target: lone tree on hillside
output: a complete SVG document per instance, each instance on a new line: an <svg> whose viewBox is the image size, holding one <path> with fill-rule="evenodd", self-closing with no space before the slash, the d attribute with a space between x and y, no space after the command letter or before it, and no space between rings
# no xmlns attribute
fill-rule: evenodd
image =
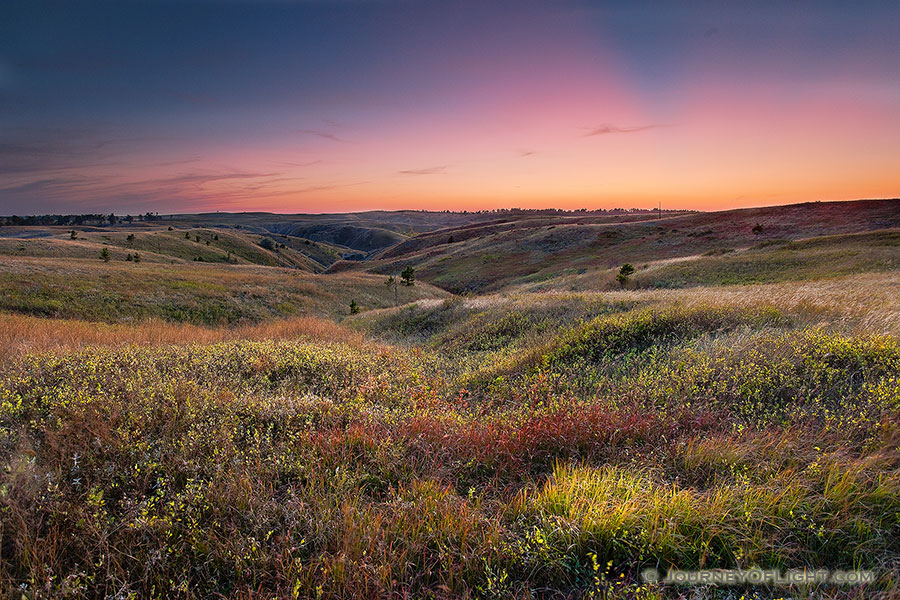
<svg viewBox="0 0 900 600"><path fill-rule="evenodd" d="M275 241L267 237L263 237L258 243L259 246L267 250L275 250L276 246Z"/></svg>
<svg viewBox="0 0 900 600"><path fill-rule="evenodd" d="M110 252L109 252L108 248L105 247L101 250L100 257L104 262L109 262L111 258Z"/></svg>
<svg viewBox="0 0 900 600"><path fill-rule="evenodd" d="M635 271L634 267L630 263L626 263L621 267L619 272L616 277L617 281L624 287L627 283L628 279Z"/></svg>
<svg viewBox="0 0 900 600"><path fill-rule="evenodd" d="M71 230L70 233L70 239L74 240L77 239L77 231L75 230Z"/></svg>
<svg viewBox="0 0 900 600"><path fill-rule="evenodd" d="M350 309L350 313L351 315L360 313L360 309L357 303L354 298L354 300L351 300L349 307Z"/></svg>
<svg viewBox="0 0 900 600"><path fill-rule="evenodd" d="M758 235L763 232L763 227L760 223L756 223L752 229L753 230L751 230L754 235Z"/></svg>
<svg viewBox="0 0 900 600"><path fill-rule="evenodd" d="M408 266L402 271L400 276L403 281L405 285L410 286L414 285L415 281L415 270L411 267Z"/></svg>

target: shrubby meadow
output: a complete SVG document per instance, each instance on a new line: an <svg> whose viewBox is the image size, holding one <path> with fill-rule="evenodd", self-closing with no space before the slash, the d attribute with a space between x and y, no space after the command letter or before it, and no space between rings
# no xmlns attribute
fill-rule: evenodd
<svg viewBox="0 0 900 600"><path fill-rule="evenodd" d="M81 597L292 597L655 598L684 596L686 589L643 582L643 568L789 568L869 569L878 574L864 594L889 596L897 584L900 531L900 348L895 337L806 324L803 314L765 304L662 303L653 297L607 298L601 294L525 295L478 300L435 300L356 315L342 325L307 322L280 339L255 339L251 332L194 342L144 341L139 327L120 326L122 338L135 331L135 342L19 353L6 361L0 380L0 445L3 453L1 578L5 595L33 598ZM745 597L835 595L861 598L859 589L824 586L793 590L741 589ZM736 590L707 590L708 597L735 597Z"/></svg>
<svg viewBox="0 0 900 600"><path fill-rule="evenodd" d="M385 221L331 242L309 240L310 225L285 225L283 234L250 233L230 214L202 228L195 218L71 231L55 226L13 226L0 244L0 597L25 599L274 598L670 599L897 598L900 574L900 294L896 200L676 215L660 221L639 215L530 214L384 213ZM869 580L853 586L822 581L685 585L664 581L668 573L711 570L859 572ZM457 227L400 233L391 220ZM382 249L347 248L380 237L388 238Z"/></svg>

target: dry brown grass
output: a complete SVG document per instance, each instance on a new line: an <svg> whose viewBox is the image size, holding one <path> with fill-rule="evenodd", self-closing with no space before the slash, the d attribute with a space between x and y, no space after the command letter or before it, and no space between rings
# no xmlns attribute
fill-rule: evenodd
<svg viewBox="0 0 900 600"><path fill-rule="evenodd" d="M643 290L611 292L606 294L610 298L644 301L669 301L676 300L689 306L716 303L735 305L769 304L797 316L806 325L826 325L851 333L900 334L900 277L895 273L871 273L821 280L736 286L702 287L677 290Z"/></svg>
<svg viewBox="0 0 900 600"><path fill-rule="evenodd" d="M501 308L540 310L550 311L559 306L581 301L632 302L639 305L678 303L686 307L707 306L751 306L770 305L797 318L799 324L809 326L821 325L851 334L858 333L900 335L900 277L895 273L870 273L820 280L766 284L702 287L669 290L655 289L620 290L607 292L550 290L540 292L504 293L460 298L461 306L471 310L484 310ZM415 303L421 308L433 308L445 300L425 299ZM389 314L397 309L388 308L369 312L366 318Z"/></svg>
<svg viewBox="0 0 900 600"><path fill-rule="evenodd" d="M11 360L29 353L48 352L65 352L90 346L159 345L207 344L233 340L284 340L305 339L323 341L339 341L357 346L363 345L365 340L363 335L331 321L305 316L231 328L223 327L215 328L153 320L132 324L109 324L67 319L48 319L0 312L0 362Z"/></svg>

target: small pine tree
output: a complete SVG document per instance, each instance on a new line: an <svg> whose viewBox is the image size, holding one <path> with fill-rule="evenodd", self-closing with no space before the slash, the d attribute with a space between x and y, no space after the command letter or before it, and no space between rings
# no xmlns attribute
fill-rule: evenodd
<svg viewBox="0 0 900 600"><path fill-rule="evenodd" d="M214 240L218 241L219 239L218 233L214 235Z"/></svg>
<svg viewBox="0 0 900 600"><path fill-rule="evenodd" d="M190 239L190 236L189 232L185 232L185 239Z"/></svg>
<svg viewBox="0 0 900 600"><path fill-rule="evenodd" d="M105 247L101 250L100 257L104 262L109 262L111 258L110 252L109 252L108 248Z"/></svg>
<svg viewBox="0 0 900 600"><path fill-rule="evenodd" d="M451 234L451 236L449 236L447 243L450 244L454 243L454 238Z"/></svg>
<svg viewBox="0 0 900 600"><path fill-rule="evenodd" d="M137 253L135 253L133 257L134 262L136 263L140 262L140 255Z"/></svg>
<svg viewBox="0 0 900 600"><path fill-rule="evenodd" d="M621 267L619 272L616 277L617 281L624 287L628 281L629 277L635 272L634 266L629 263L626 263Z"/></svg>
<svg viewBox="0 0 900 600"><path fill-rule="evenodd" d="M173 227L172 226L168 226L168 231L173 231Z"/></svg>
<svg viewBox="0 0 900 600"><path fill-rule="evenodd" d="M751 231L754 235L758 235L763 232L763 227L760 223L756 223L758 224L755 224Z"/></svg>
<svg viewBox="0 0 900 600"><path fill-rule="evenodd" d="M129 262L133 261L133 257L132 254L128 253L125 260Z"/></svg>
<svg viewBox="0 0 900 600"><path fill-rule="evenodd" d="M75 230L71 230L70 235L70 239L74 240L77 239L77 231Z"/></svg>
<svg viewBox="0 0 900 600"><path fill-rule="evenodd" d="M415 270L411 267L408 266L402 271L400 276L403 281L405 285L410 286L414 285L415 279Z"/></svg>
<svg viewBox="0 0 900 600"><path fill-rule="evenodd" d="M134 242L135 238L135 236L132 232L132 234L129 234L126 239L128 243Z"/></svg>
<svg viewBox="0 0 900 600"><path fill-rule="evenodd" d="M351 315L360 313L360 308L355 300L351 300L349 307L350 309L350 313Z"/></svg>

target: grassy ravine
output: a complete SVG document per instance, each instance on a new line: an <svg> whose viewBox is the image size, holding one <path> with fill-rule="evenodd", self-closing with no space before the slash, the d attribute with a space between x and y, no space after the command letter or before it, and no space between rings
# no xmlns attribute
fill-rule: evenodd
<svg viewBox="0 0 900 600"><path fill-rule="evenodd" d="M661 304L647 299L551 296L541 299L427 301L425 307L372 312L349 321L354 327L382 335L390 344L307 322L272 341L260 329L217 337L197 331L197 344L178 344L123 325L116 331L141 345L62 346L55 352L10 356L0 370L0 596L36 598L436 598L694 598L697 590L646 585L638 577L643 568L753 567L873 568L879 581L865 588L704 590L708 597L890 597L900 583L900 346L894 337L808 326L797 315L766 305Z"/></svg>

